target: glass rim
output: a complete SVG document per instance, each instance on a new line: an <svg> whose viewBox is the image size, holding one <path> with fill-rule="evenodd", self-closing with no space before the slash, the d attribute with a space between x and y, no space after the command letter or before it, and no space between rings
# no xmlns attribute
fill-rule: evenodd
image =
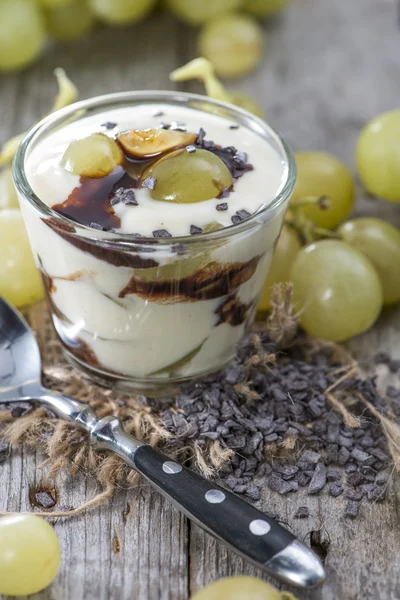
<svg viewBox="0 0 400 600"><path fill-rule="evenodd" d="M75 230L71 235L81 235L96 242L120 242L136 244L150 242L154 245L167 246L178 243L193 243L227 237L248 230L260 224L259 218L271 215L289 198L295 186L297 170L294 154L290 146L283 137L274 130L266 121L235 105L210 98L204 95L164 90L142 90L112 93L98 96L76 102L47 116L29 129L19 146L13 161L13 180L19 194L44 216L73 226ZM62 126L64 120L68 121L74 113L78 115L90 108L102 107L111 109L114 104L116 109L121 105L140 100L150 103L163 101L190 106L190 103L201 102L221 108L240 121L243 125L264 136L270 136L279 144L287 163L286 180L270 203L253 213L248 219L215 231L193 235L177 236L166 238L155 238L114 231L99 231L82 224L56 212L42 201L34 192L28 181L25 170L25 160L31 144L41 135L52 131L57 125Z"/></svg>

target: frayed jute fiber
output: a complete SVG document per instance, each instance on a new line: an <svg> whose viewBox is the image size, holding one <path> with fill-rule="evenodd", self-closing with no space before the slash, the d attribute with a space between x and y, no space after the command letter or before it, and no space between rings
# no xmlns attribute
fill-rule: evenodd
<svg viewBox="0 0 400 600"><path fill-rule="evenodd" d="M120 419L126 432L156 448L167 451L169 456L181 461L194 460L198 470L208 477L213 476L231 457L234 452L224 447L216 440L201 448L194 443L190 446L167 444L173 435L163 426L156 408L147 404L143 396L125 395L111 391L94 384L71 367L64 358L45 303L41 302L29 309L25 315L36 335L42 357L42 383L47 388L77 398L90 405L98 417L115 416ZM72 424L57 418L42 407L35 407L25 415L17 417L12 416L12 405L0 411L0 438L14 446L22 444L29 448L41 448L48 457L42 466L51 465L47 476L50 480L63 471L92 473L103 491L75 510L44 513L51 517L77 515L110 499L118 488L123 485L137 486L140 476L127 466L118 456L94 450L89 443L87 434Z"/></svg>
<svg viewBox="0 0 400 600"><path fill-rule="evenodd" d="M63 356L45 304L39 303L30 309L26 316L36 334L42 357L42 378L45 387L77 398L89 404L100 418L111 415L119 418L127 432L161 450L173 458L190 465L207 477L212 477L227 468L236 453L217 439L208 439L200 444L194 435L192 439L172 432L162 422L163 407L143 396L124 395L99 387L70 367ZM72 510L42 513L50 517L72 517L109 500L119 488L138 485L139 476L117 456L94 450L89 443L88 436L74 425L61 420L42 407L33 406L18 416L10 404L0 409L0 438L15 446L22 443L28 448L43 450L47 457L43 465L51 467L46 476L50 479L62 472L83 472L94 476L100 487L100 492L84 504ZM248 369L249 377L235 386L236 392L249 403L257 403L258 395L252 387L252 377L255 373L273 370L282 348L302 343L306 349L303 354L311 356L330 346L297 334L297 320L290 303L290 289L283 294L276 294L274 309L267 322L257 324L251 340L254 352L246 361L244 369ZM332 373L334 377L324 393L332 408L339 413L348 428L359 428L360 420L355 411L356 404L363 407L381 425L393 463L394 470L400 470L400 430L397 419L388 411L384 413L358 390L351 394L343 391L343 383L360 376L358 365L341 346L330 345L335 367ZM283 453L292 454L296 452L296 436L288 436L278 449L275 443L265 445L264 454L266 462ZM261 340L267 331L275 352L267 352ZM172 398L167 410L178 415L180 410Z"/></svg>

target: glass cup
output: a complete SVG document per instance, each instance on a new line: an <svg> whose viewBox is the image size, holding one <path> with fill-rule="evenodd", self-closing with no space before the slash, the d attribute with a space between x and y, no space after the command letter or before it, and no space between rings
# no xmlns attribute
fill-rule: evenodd
<svg viewBox="0 0 400 600"><path fill-rule="evenodd" d="M99 383L122 390L163 391L182 382L205 376L226 366L234 357L237 346L253 322L262 290L296 177L295 160L288 146L265 122L238 108L197 95L158 91L117 93L79 102L46 118L28 133L16 155L13 174L35 258L43 277L53 323L68 361ZM226 228L201 234L176 238L145 238L86 227L56 213L38 198L29 185L25 170L26 159L37 143L56 130L74 121L112 109L159 102L171 105L190 107L219 114L242 127L250 128L272 145L285 165L285 179L279 192L273 201L246 220Z"/></svg>

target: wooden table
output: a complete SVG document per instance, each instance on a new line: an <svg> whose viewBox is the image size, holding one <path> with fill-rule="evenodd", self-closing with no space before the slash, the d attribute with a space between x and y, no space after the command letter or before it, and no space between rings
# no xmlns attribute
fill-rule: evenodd
<svg viewBox="0 0 400 600"><path fill-rule="evenodd" d="M267 44L263 63L257 72L231 86L253 93L264 106L271 124L280 130L297 149L328 150L342 157L354 168L354 151L358 132L365 122L378 113L398 106L400 94L400 40L395 0L296 0L282 17L266 25ZM185 519L167 502L144 486L134 490L121 490L112 503L80 517L55 523L62 544L63 558L60 574L49 590L35 596L39 600L184 600L208 583L227 574L261 574ZM58 44L37 64L24 72L0 76L0 141L24 130L46 112L56 91L52 70L61 65L76 83L83 98L119 90L173 88L168 79L168 72L196 55L195 33L166 14L158 13L140 26L128 29L99 29L88 38L71 45ZM261 507L292 523L295 534L309 541L311 531L318 532L326 553L327 581L321 589L297 593L302 600L398 600L400 596L400 564L399 483L394 482L389 501L379 504L362 503L362 517L353 522L343 518L343 505L336 499L298 494L285 498L265 489ZM13 450L12 460L0 467L0 508L12 511L29 510L28 488L43 476L37 469L43 457L22 448ZM400 359L400 309L395 309L384 315L374 329L348 344L358 357L365 360L380 349ZM56 482L61 491L61 504L77 506L95 493L94 481L82 475L70 480L66 476ZM400 225L400 206L363 199L360 210L368 214L379 214ZM307 504L312 515L309 519L292 521L298 506ZM197 83L183 88L199 91ZM121 542L119 552L115 541L117 536Z"/></svg>

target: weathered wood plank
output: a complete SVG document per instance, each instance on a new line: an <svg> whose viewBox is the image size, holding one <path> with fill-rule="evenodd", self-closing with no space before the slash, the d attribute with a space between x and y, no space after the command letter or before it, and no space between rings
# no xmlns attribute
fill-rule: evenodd
<svg viewBox="0 0 400 600"><path fill-rule="evenodd" d="M229 87L251 92L265 106L270 122L290 140L296 149L318 149L333 151L354 166L354 149L357 135L364 122L377 113L398 105L400 75L399 42L395 0L296 0L283 16L267 26L268 42L264 64L257 72ZM190 526L190 548L186 541L186 521L167 503L146 488L135 491L121 491L111 504L74 520L57 522L56 527L61 539L64 555L61 573L51 589L35 596L36 600L92 599L187 600L189 585L192 593L213 579L232 573L258 573L254 569L196 527ZM55 88L51 73L56 66L63 66L78 85L82 97L128 89L172 88L167 76L170 70L195 55L195 35L167 16L160 13L139 27L125 30L100 29L91 36L73 45L58 45L39 63L22 74L12 74L0 77L0 140L27 127L49 108ZM311 530L322 530L322 536L331 538L327 557L328 581L321 590L297 595L305 600L354 600L362 594L365 600L394 600L400 597L398 514L398 495L393 491L389 502L382 504L364 504L362 518L353 523L342 518L342 505L325 497L317 498L299 495L284 499L265 491L261 507L293 525L295 533L306 539ZM9 510L28 509L28 490L41 476L37 468L43 458L22 449L13 453L12 461L0 467L0 506ZM379 349L390 350L394 356L400 357L400 313L399 309L386 314L372 332L353 341L350 346L364 361ZM94 494L93 483L82 475L69 482L66 477L56 482L62 491L61 504L76 506ZM400 206L364 199L361 211L371 214L381 214L400 224ZM312 517L304 521L293 521L293 515L299 505L308 505ZM115 553L112 546L115 535L120 538L121 552ZM125 524L122 514L128 501L132 507ZM188 84L187 89L202 90L197 84ZM190 572L187 553L190 549Z"/></svg>
<svg viewBox="0 0 400 600"><path fill-rule="evenodd" d="M355 146L358 134L364 123L378 113L398 106L400 66L399 39L395 1L371 0L336 0L295 0L284 15L268 27L269 40L263 67L245 80L231 85L243 91L249 91L262 101L271 123L299 150L321 150L333 152L355 167ZM303 600L357 600L362 597L369 600L394 600L400 597L400 537L398 527L399 496L400 488L398 482L385 504L363 504L361 517L355 523L343 517L345 502L331 499L326 493L320 497L310 497L303 491L293 496L279 497L266 489L260 507L290 523L296 535L309 541L310 531L321 531L322 538L330 541L326 559L327 581L321 589L310 592L295 592ZM190 526L191 590L199 590L207 583L225 575L236 574L255 574L255 570L194 526ZM400 309L394 309L386 313L372 331L353 340L348 346L365 365L380 349L400 357ZM376 200L363 199L357 210L363 214L380 215L400 225L400 206ZM292 519L299 506L308 506L311 517L302 521Z"/></svg>
<svg viewBox="0 0 400 600"><path fill-rule="evenodd" d="M137 490L122 490L111 503L81 517L64 521L60 518L55 526L60 538L63 554L60 574L49 590L34 596L35 600L105 600L128 598L135 600L186 600L188 585L187 520L157 494L144 485ZM56 88L52 70L62 65L78 87L82 98L121 90L161 88L169 88L168 73L176 66L178 49L178 23L167 15L158 14L139 27L118 30L101 28L90 37L74 44L60 44L48 52L42 61L24 72L0 77L1 110L0 115L0 142L27 128L47 111L51 105ZM30 510L28 495L30 487L40 481L41 473L37 468L44 458L23 449L13 452L12 460L0 468L0 507L9 511ZM95 495L94 482L82 474L69 481L68 476L55 481L62 493L59 504L78 506ZM132 510L125 521L123 515L128 502ZM115 537L118 536L121 549L116 553Z"/></svg>

